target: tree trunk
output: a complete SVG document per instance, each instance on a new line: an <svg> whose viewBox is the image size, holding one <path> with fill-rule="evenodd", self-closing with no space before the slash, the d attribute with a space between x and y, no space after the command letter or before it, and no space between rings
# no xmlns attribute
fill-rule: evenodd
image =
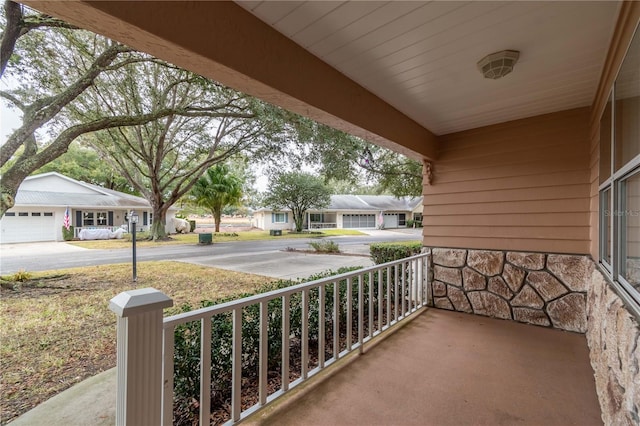
<svg viewBox="0 0 640 426"><path fill-rule="evenodd" d="M158 207L154 206L153 209L153 220L152 224L150 228L150 238L154 241L165 239L167 235L165 227L166 221L166 214L167 208L164 204Z"/></svg>
<svg viewBox="0 0 640 426"><path fill-rule="evenodd" d="M213 210L213 212L215 223L215 231L216 233L220 232L220 226L221 216L222 212L221 209L215 209L217 210Z"/></svg>
<svg viewBox="0 0 640 426"><path fill-rule="evenodd" d="M301 232L303 227L303 215L298 213L294 213L294 219L296 230L296 232Z"/></svg>

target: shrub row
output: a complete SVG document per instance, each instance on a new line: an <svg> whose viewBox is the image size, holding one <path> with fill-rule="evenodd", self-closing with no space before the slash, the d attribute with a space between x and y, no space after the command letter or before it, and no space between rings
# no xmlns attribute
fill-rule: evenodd
<svg viewBox="0 0 640 426"><path fill-rule="evenodd" d="M422 247L422 243L418 241L411 241L409 242L379 243L370 245L370 252L372 260L376 264L380 264L397 260L398 260L421 253Z"/></svg>

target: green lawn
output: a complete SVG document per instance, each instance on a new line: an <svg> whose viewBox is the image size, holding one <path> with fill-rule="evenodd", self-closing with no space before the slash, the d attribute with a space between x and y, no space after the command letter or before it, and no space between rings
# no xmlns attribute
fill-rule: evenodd
<svg viewBox="0 0 640 426"><path fill-rule="evenodd" d="M327 229L317 232L321 233L291 233L284 231L282 236L271 236L268 231L255 230L232 233L224 233L226 232L214 233L213 239L214 245L216 242L251 241L278 239L305 238L318 238L328 236L355 235L365 235L361 232L356 230L342 229ZM109 249L130 248L132 243L124 239L120 240L103 240L81 241L71 241L67 243L81 247L91 249ZM177 234L171 235L171 240L158 242L139 240L137 242L137 247L156 247L162 245L191 244L198 244L198 233L191 233L189 234ZM142 238L146 235L142 233Z"/></svg>

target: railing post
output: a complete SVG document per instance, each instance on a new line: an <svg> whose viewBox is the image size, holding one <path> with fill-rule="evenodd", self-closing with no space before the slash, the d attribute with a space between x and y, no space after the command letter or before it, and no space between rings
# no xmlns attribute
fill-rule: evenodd
<svg viewBox="0 0 640 426"><path fill-rule="evenodd" d="M116 426L132 425L157 425L161 424L162 402L163 321L163 309L173 305L173 300L153 287L122 292L111 300L109 307L118 316L117 323L117 379Z"/></svg>

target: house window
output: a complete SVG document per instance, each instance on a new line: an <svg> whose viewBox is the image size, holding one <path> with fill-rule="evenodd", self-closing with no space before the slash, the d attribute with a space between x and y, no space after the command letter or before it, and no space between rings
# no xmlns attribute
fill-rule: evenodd
<svg viewBox="0 0 640 426"><path fill-rule="evenodd" d="M413 220L416 221L422 222L422 213L413 213Z"/></svg>
<svg viewBox="0 0 640 426"><path fill-rule="evenodd" d="M53 217L53 212L45 212L44 215L46 217Z"/></svg>
<svg viewBox="0 0 640 426"><path fill-rule="evenodd" d="M107 212L102 211L96 213L96 222L98 226L106 226L108 222L107 221Z"/></svg>
<svg viewBox="0 0 640 426"><path fill-rule="evenodd" d="M28 212L19 212L18 215L20 217L26 217L28 216Z"/></svg>
<svg viewBox="0 0 640 426"><path fill-rule="evenodd" d="M41 215L41 213L39 212L32 212L31 215L32 217L36 216L34 217L40 217Z"/></svg>
<svg viewBox="0 0 640 426"><path fill-rule="evenodd" d="M599 253L600 263L616 287L620 289L629 303L635 303L640 312L640 120L640 95L637 90L640 85L640 75L636 72L639 66L637 57L627 55L616 79L607 105L600 121L600 153L599 238L600 242ZM640 48L640 37L637 30L629 50L636 53Z"/></svg>
<svg viewBox="0 0 640 426"><path fill-rule="evenodd" d="M82 226L84 227L91 226L95 226L94 216L94 212L84 212L83 215L83 222Z"/></svg>
<svg viewBox="0 0 640 426"><path fill-rule="evenodd" d="M16 216L15 212L7 212L6 211L5 216L10 217L14 217Z"/></svg>
<svg viewBox="0 0 640 426"><path fill-rule="evenodd" d="M406 226L406 214L402 213L398 215L398 226Z"/></svg>
<svg viewBox="0 0 640 426"><path fill-rule="evenodd" d="M320 213L311 213L310 216L310 221L313 222L319 222L319 223L323 222L322 214Z"/></svg>
<svg viewBox="0 0 640 426"><path fill-rule="evenodd" d="M274 213L273 219L273 223L286 223L287 221L286 213Z"/></svg>

